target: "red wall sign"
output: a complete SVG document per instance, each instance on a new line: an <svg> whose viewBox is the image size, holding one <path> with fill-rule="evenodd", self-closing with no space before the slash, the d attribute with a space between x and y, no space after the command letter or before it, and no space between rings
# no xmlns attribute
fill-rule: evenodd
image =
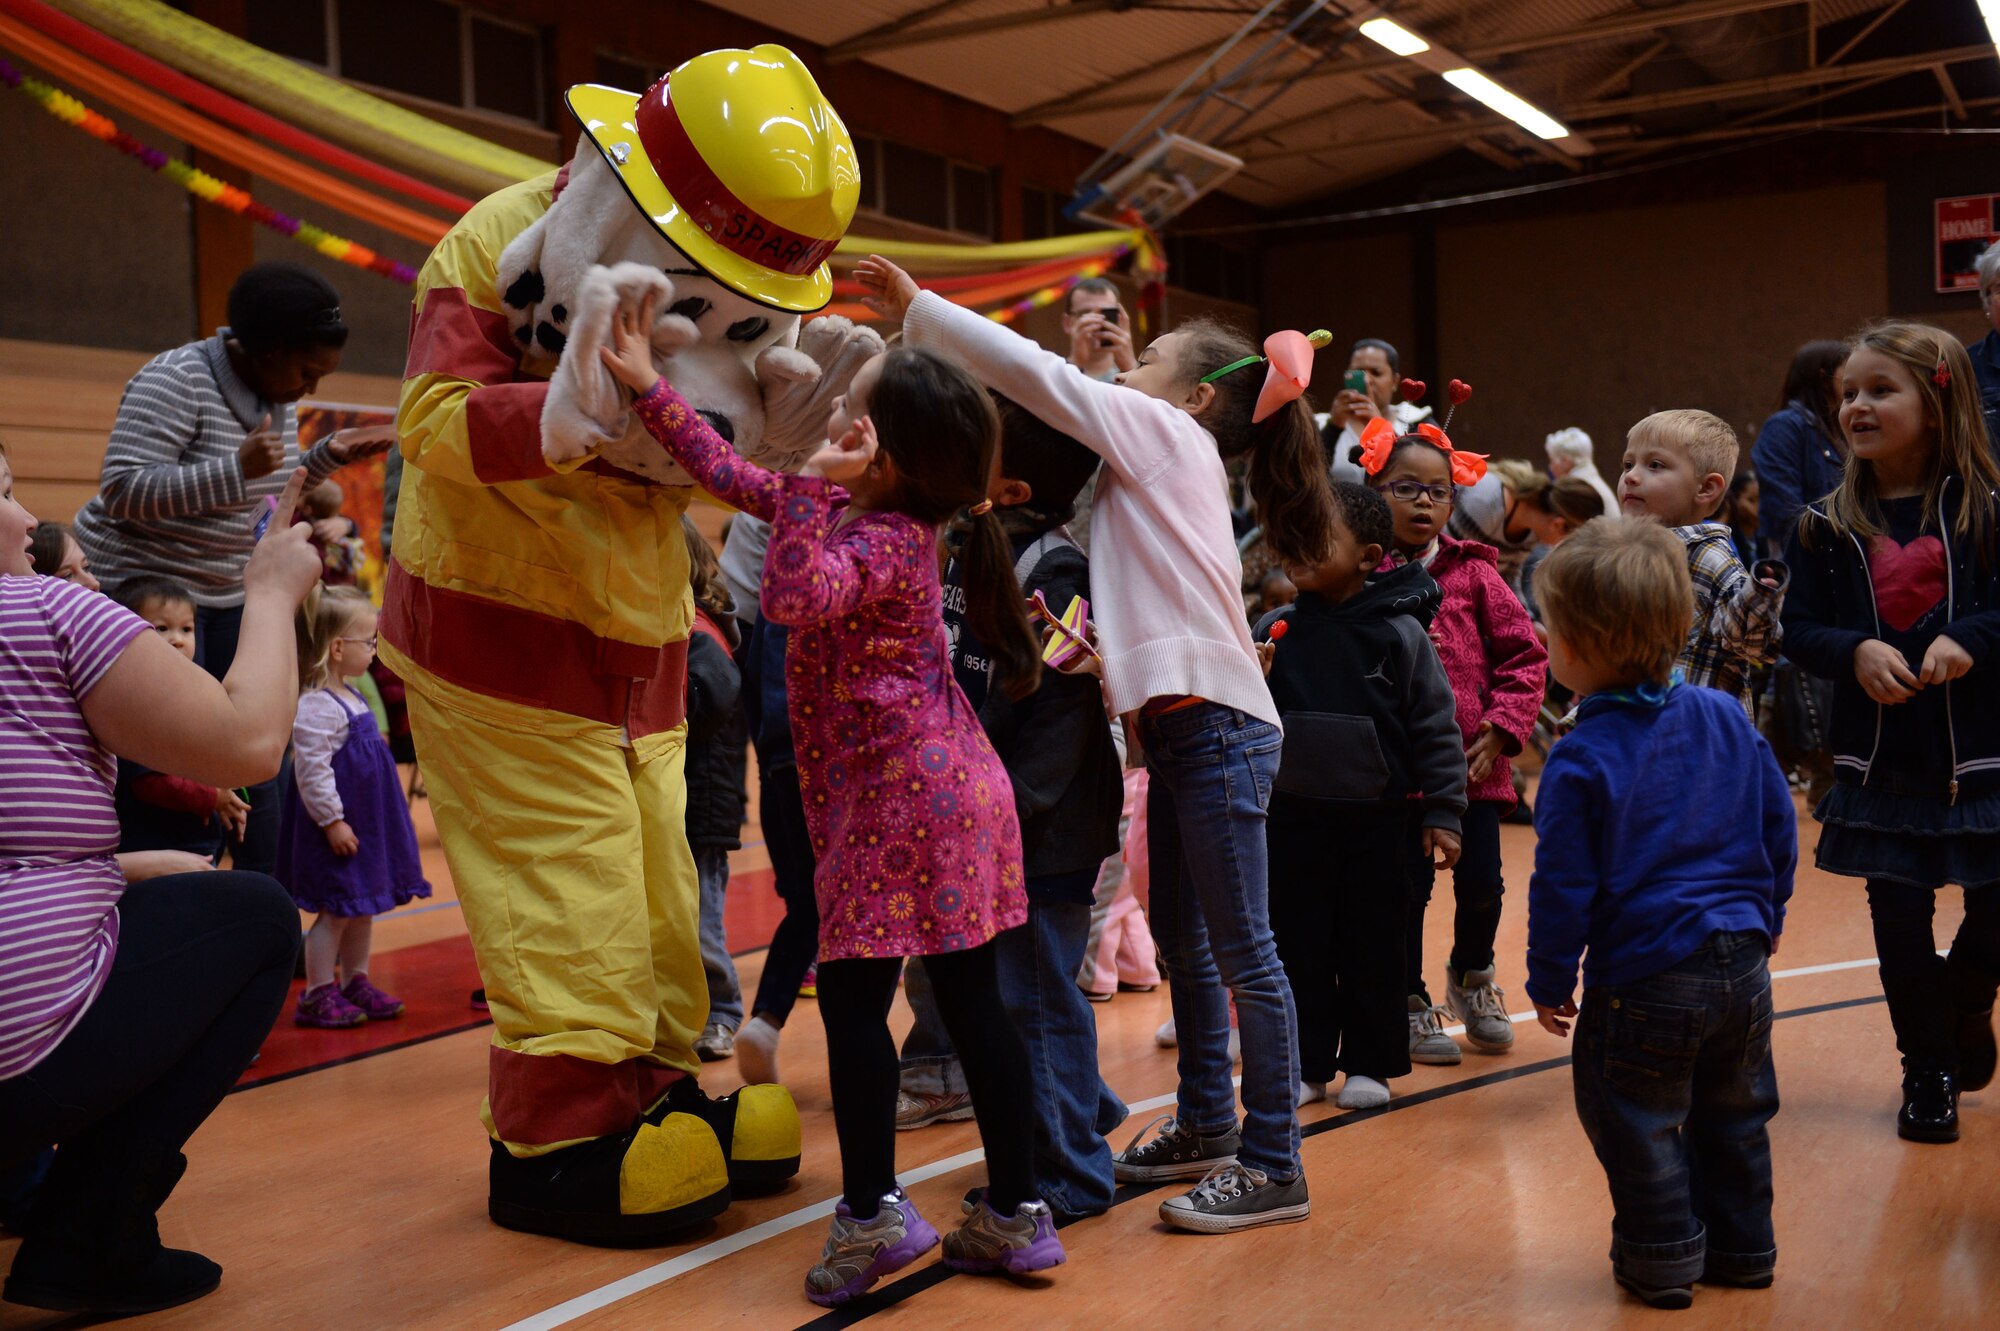
<svg viewBox="0 0 2000 1331"><path fill-rule="evenodd" d="M1979 254L2000 235L2000 195L1987 194L1935 200L1936 291L1940 293L1977 291L1978 285L1974 265Z"/></svg>

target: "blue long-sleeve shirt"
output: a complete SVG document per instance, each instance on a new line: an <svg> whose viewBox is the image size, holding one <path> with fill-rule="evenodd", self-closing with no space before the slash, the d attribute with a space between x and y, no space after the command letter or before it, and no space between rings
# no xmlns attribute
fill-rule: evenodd
<svg viewBox="0 0 2000 1331"><path fill-rule="evenodd" d="M1676 683L1659 702L1598 693L1582 703L1577 727L1551 750L1535 802L1536 863L1529 890L1527 992L1535 1003L1558 1007L1573 995L1580 958L1586 987L1625 983L1659 973L1695 951L1713 931L1759 930L1775 941L1781 932L1797 860L1796 813L1788 786L1768 746L1733 699L1713 690Z"/></svg>
<svg viewBox="0 0 2000 1331"><path fill-rule="evenodd" d="M1845 459L1804 403L1794 400L1767 419L1753 443L1751 458L1760 486L1759 533L1770 552L1782 552L1802 509L1831 492L1840 482Z"/></svg>

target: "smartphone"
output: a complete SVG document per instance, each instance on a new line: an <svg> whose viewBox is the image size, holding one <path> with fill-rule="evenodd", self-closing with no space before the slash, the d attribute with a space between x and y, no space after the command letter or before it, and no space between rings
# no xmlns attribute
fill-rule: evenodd
<svg viewBox="0 0 2000 1331"><path fill-rule="evenodd" d="M1366 370L1350 369L1345 374L1343 384L1344 390L1366 395L1368 390Z"/></svg>

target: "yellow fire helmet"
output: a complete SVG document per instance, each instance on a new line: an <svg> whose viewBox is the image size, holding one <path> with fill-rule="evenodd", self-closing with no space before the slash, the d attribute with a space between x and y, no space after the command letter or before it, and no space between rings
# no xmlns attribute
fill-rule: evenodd
<svg viewBox="0 0 2000 1331"><path fill-rule="evenodd" d="M768 43L750 50L728 49L696 55L639 95L600 85L577 85L566 92L567 105L636 203L664 236L718 282L753 300L783 311L806 313L825 307L832 296L832 278L826 262L853 218L860 187L859 165L848 130L799 58L783 46Z"/></svg>

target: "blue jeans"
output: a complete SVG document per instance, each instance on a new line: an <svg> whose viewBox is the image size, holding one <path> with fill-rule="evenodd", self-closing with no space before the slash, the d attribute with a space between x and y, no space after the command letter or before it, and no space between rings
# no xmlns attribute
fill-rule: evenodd
<svg viewBox="0 0 2000 1331"><path fill-rule="evenodd" d="M1061 1216L1097 1215L1110 1208L1115 1187L1110 1148L1104 1138L1124 1121L1128 1111L1099 1075L1095 1016L1076 980L1090 926L1090 905L1041 899L1034 894L1037 879L1031 881L1028 923L996 937L999 987L1006 1011L1025 1039L1037 1116L1034 1171L1037 1193ZM1095 881L1095 870L1068 876L1086 889Z"/></svg>
<svg viewBox="0 0 2000 1331"><path fill-rule="evenodd" d="M1771 1050L1772 1003L1765 936L1747 931L1713 934L1699 949L1665 971L1630 984L1586 989L1575 1034L1573 1077L1578 1116L1607 1175L1614 1208L1612 1259L1616 1268L1638 1284L1654 1287L1686 1285L1710 1272L1741 1278L1771 1272L1777 1256L1771 1214L1773 1191L1768 1123L1780 1107Z"/></svg>
<svg viewBox="0 0 2000 1331"><path fill-rule="evenodd" d="M742 1024L743 1008L740 983L727 946L723 919L729 876L729 850L719 846L703 846L693 850L699 882L699 940L709 999L708 1024L720 1024L733 1032Z"/></svg>
<svg viewBox="0 0 2000 1331"><path fill-rule="evenodd" d="M1283 740L1277 727L1217 703L1201 702L1171 712L1142 716L1140 729L1150 776L1148 799L1152 927L1167 974L1178 1037L1178 1120L1205 1135L1228 1130L1236 1120L1228 1046L1228 996L1234 996L1241 1039L1243 1124L1239 1160L1281 1182L1300 1174L1295 1092L1299 1071L1293 996L1277 954L1269 919L1266 818Z"/></svg>
<svg viewBox="0 0 2000 1331"><path fill-rule="evenodd" d="M956 1052L920 956L907 960L903 972L904 993L915 1021L900 1051L900 1088L907 1093L935 1095L970 1094L963 1067Z"/></svg>

